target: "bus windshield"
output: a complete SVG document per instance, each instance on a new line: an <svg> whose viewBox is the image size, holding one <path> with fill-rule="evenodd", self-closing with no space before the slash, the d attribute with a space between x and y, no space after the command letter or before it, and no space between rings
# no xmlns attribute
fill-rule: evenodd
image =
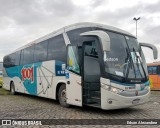
<svg viewBox="0 0 160 128"><path fill-rule="evenodd" d="M111 74L126 78L127 79L143 79L147 77L147 69L145 59L143 53L139 47L137 40L135 38L122 35L110 32L107 32L110 37L110 51L108 52L104 52L105 71L106 72L110 74Z"/></svg>

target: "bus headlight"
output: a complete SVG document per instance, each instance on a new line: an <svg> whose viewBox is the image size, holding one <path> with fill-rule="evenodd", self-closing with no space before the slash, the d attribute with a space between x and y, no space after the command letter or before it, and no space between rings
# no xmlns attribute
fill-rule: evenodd
<svg viewBox="0 0 160 128"><path fill-rule="evenodd" d="M109 91L111 91L115 93L120 94L123 90L110 86L106 85L106 89Z"/></svg>
<svg viewBox="0 0 160 128"><path fill-rule="evenodd" d="M150 86L147 86L143 89L147 90L150 90Z"/></svg>
<svg viewBox="0 0 160 128"><path fill-rule="evenodd" d="M120 94L123 90L117 88L111 87L110 91L114 92L115 93Z"/></svg>

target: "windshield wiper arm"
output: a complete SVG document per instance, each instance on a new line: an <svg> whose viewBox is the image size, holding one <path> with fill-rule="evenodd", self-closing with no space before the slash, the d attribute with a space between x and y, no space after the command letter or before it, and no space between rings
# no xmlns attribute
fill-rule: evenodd
<svg viewBox="0 0 160 128"><path fill-rule="evenodd" d="M142 74L139 67L138 61L139 57L136 52L135 49L133 48L133 51L135 53L135 56L136 56L136 65L139 71L139 74L141 75L142 78ZM140 61L140 60L139 61ZM140 63L141 63L141 62Z"/></svg>
<svg viewBox="0 0 160 128"><path fill-rule="evenodd" d="M145 70L142 64L142 62L140 58L135 51L134 47L133 49L134 51L137 59L139 59L143 72L146 79L147 81L147 78ZM139 71L140 73L139 65L137 64ZM141 75L142 77L142 74Z"/></svg>
<svg viewBox="0 0 160 128"><path fill-rule="evenodd" d="M133 62L131 55L126 47L127 59L127 65L128 65L126 69L126 73L125 73L126 75L125 79L129 78L128 77L130 66L134 66L133 67L135 76L136 79L136 73ZM131 65L131 64L132 64L133 65Z"/></svg>

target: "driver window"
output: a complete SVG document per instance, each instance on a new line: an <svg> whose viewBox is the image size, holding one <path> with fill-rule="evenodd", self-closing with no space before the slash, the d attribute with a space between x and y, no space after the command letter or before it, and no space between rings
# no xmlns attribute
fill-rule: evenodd
<svg viewBox="0 0 160 128"><path fill-rule="evenodd" d="M97 49L95 43L95 41L91 42L86 42L84 43L88 45L85 45L85 56L90 56L91 57L98 58L98 54Z"/></svg>
<svg viewBox="0 0 160 128"><path fill-rule="evenodd" d="M78 53L77 46L68 46L68 50L67 61L67 65L69 70L74 72L80 74L79 62L78 58L79 60L78 55Z"/></svg>

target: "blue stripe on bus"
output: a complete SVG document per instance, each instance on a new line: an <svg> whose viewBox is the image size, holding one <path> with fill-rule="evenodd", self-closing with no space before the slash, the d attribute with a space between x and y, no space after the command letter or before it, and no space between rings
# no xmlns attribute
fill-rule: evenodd
<svg viewBox="0 0 160 128"><path fill-rule="evenodd" d="M19 79L22 81L25 88L29 94L33 95L37 95L37 68L39 68L40 67L42 63L40 62L38 63L30 64L22 66L18 66L9 68L6 68L7 75L12 78L15 77L21 78ZM33 72L31 72L31 70L33 67ZM33 78L33 79L31 78L32 76Z"/></svg>
<svg viewBox="0 0 160 128"><path fill-rule="evenodd" d="M40 68L42 64L42 62L37 63L31 64L30 64L22 66L17 66L9 68L6 68L6 70L8 77L13 78L13 77L17 77L22 81L25 88L28 93L32 95L37 95L37 72L38 72L37 68ZM66 64L63 62L59 61L55 61L55 75L58 76L65 76L65 66L63 70L62 68L62 64ZM33 78L29 78L27 77L32 76L33 75ZM26 77L26 72L28 76L29 74L29 76ZM54 69L54 64L53 67ZM33 69L33 73L32 71ZM32 72L33 74L31 74Z"/></svg>
<svg viewBox="0 0 160 128"><path fill-rule="evenodd" d="M55 61L55 72L56 76L65 76L65 69L66 68L62 69L62 65L65 64L64 62L60 61Z"/></svg>

